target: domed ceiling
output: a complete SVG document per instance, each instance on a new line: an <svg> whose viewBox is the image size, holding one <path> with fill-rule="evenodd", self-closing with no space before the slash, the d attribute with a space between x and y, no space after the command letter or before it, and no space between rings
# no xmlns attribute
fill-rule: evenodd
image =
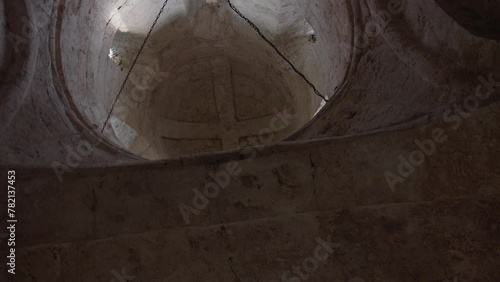
<svg viewBox="0 0 500 282"><path fill-rule="evenodd" d="M315 95L307 84L252 27L231 9L227 1L170 1L132 72L131 76L112 116L107 134L112 134L118 144L138 155L150 159L156 159L240 148L251 145L266 144L283 139L306 123L318 109L321 99ZM245 6L249 3L235 1L247 14L254 15L256 25L261 25L266 36L288 48L283 51L291 54L297 67L303 67L307 62L311 45L314 44L314 33L306 21L280 21L281 1ZM140 16L154 14L154 8L131 6L124 5L114 18L114 23L120 26L114 38L109 57L123 71L128 70L154 18L145 18Z"/></svg>

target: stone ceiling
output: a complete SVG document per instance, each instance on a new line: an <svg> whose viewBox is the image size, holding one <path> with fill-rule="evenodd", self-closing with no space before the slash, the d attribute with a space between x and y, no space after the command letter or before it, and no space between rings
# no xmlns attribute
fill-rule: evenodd
<svg viewBox="0 0 500 282"><path fill-rule="evenodd" d="M252 144L259 144L281 140L305 123L313 116L320 103L305 83L248 24L232 11L226 1L171 1L140 58L120 103L137 100L137 88L146 89L137 108L122 115L115 113L112 120L113 133L122 146L138 155L153 159L240 148ZM113 41L112 59L122 69L128 69L147 31L146 27L154 18L155 10L150 7L138 7L130 5L120 9L120 16L116 15L112 18L119 27ZM308 49L314 42L310 40L312 28L297 28L297 22L304 24L305 20L298 19L287 26L278 26L281 9L278 1L261 5L248 6L245 12L254 13L259 10L264 13L255 21L261 23L269 36L286 42L296 54L294 60L300 65L304 64L308 55ZM270 132L271 137L265 142L256 138L262 130L268 129L276 114L285 111L293 114L295 118L282 127L274 127Z"/></svg>

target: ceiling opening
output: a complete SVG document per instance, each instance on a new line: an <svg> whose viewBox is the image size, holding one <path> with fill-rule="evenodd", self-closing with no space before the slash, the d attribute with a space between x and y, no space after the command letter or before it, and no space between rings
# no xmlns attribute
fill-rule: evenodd
<svg viewBox="0 0 500 282"><path fill-rule="evenodd" d="M90 7L99 11L94 19L97 28L81 40L89 46L84 58L70 50L71 40L62 52L63 67L69 69L71 61L77 60L87 64L80 64L85 81L75 75L66 77L69 90L76 106L85 118L97 131L102 128L105 137L116 145L143 158L152 160L234 149L280 141L302 127L326 104L318 95L319 91L326 93L342 79L330 75L341 72L328 72L324 60L330 60L332 51L323 47L328 44L316 28L314 19L304 5L290 4L288 0L258 1L232 0L234 7L259 28L260 35L250 24L231 8L227 0L170 0L149 37L136 63L134 61L164 1L154 0L147 5L137 0L116 0ZM63 37L79 27L76 22L62 26ZM114 107L112 105L130 69L130 75ZM103 123L110 112L109 122Z"/></svg>

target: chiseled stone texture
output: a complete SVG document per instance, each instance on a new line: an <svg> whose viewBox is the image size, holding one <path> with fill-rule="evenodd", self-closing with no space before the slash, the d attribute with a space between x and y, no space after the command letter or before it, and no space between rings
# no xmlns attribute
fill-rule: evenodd
<svg viewBox="0 0 500 282"><path fill-rule="evenodd" d="M468 197L464 199L384 205L300 214L292 214L256 220L204 227L169 229L88 241L83 241L22 249L19 254L17 281L73 281L77 282L96 281L112 281L114 270L136 278L130 281L280 281L284 272L302 264L303 260L314 255L318 237L326 240L330 235L335 251L325 262L320 263L316 271L308 275L308 281L392 281L396 282L425 281L455 281L498 281L500 274L497 263L500 259L500 208L498 195L485 198Z"/></svg>
<svg viewBox="0 0 500 282"><path fill-rule="evenodd" d="M359 9L354 8L356 19L361 18L355 28L364 31L366 24L372 21L380 22L379 15L387 19L380 26L379 33L358 33L359 41L355 46L351 67L347 73L345 81L335 92L329 103L325 107L308 125L291 136L289 140L315 139L320 137L352 135L377 131L382 129L412 127L440 119L444 111L457 102L474 93L476 87L481 84L479 77L487 77L491 74L495 75L496 81L500 83L500 71L497 63L500 59L500 42L472 34L469 30L459 25L433 0L415 1L410 0L392 1L367 0L361 1ZM437 2L454 2L460 11L473 12L468 9L472 6L484 11L484 5L488 2L492 14L497 13L498 1L438 1ZM395 11L390 6L391 2L402 3L402 8ZM354 7L358 1L351 1ZM476 12L475 16L485 16ZM498 98L498 91L493 95Z"/></svg>
<svg viewBox="0 0 500 282"><path fill-rule="evenodd" d="M227 187L221 190L199 214L190 216L190 226L203 226L319 210L328 210L361 206L407 202L417 202L497 193L500 179L499 154L498 124L487 121L499 119L500 109L498 103L476 111L455 130L446 122L435 123L418 129L402 130L345 138L329 139L303 143L289 143L256 149L259 155L256 159L244 159L241 150L190 159L180 159L140 165L108 168L81 169L64 175L61 183L51 169L20 169L17 174L19 183L25 187L17 192L21 199L18 213L23 220L19 225L31 232L19 232L20 239L28 245L104 238L117 235L186 226L178 206L182 203L193 207L194 189L204 192L205 185L214 181L211 175L226 171L227 164L236 160L241 172L232 178ZM407 159L418 148L415 142L432 138L432 130L442 128L448 138L443 144L436 144L435 153L425 158L423 164L415 167L414 173L404 178L404 182L391 186L386 179L387 170L397 175L402 158ZM79 224L69 224L77 220Z"/></svg>
<svg viewBox="0 0 500 282"><path fill-rule="evenodd" d="M499 117L498 103L474 112L456 131L446 122L435 123L423 128L303 143L290 143L262 148L255 161L239 160L242 170L198 216L192 215L190 225L183 221L178 205L184 203L192 206L193 188L203 190L203 186L211 181L210 172L220 172L228 162L241 158L240 152L125 167L84 169L66 175L61 184L51 171L19 169L18 216L21 220L18 227L19 261L19 281L29 281L30 274L39 277L54 275L61 281L108 281L113 278L112 270L125 271L140 281L243 281L279 281L281 275L313 254L317 238L326 239L331 234L333 243L338 244L334 256L309 277L311 281L442 281L458 277L459 281L495 281L500 278L498 270L500 239L498 226L500 213L498 184L500 179L498 124L486 122ZM446 129L448 139L402 184L397 184L393 193L384 175L387 170L397 172L400 155L406 157L417 148L413 142L431 137L429 131L436 128ZM46 268L47 259L54 260Z"/></svg>
<svg viewBox="0 0 500 282"><path fill-rule="evenodd" d="M249 158L248 149L198 155L183 154L182 146L191 147L193 154L203 151L205 145L224 150L224 142L174 144L181 157L151 163L129 152L149 158L160 155L145 142L157 130L179 129L167 133L176 136L194 129L194 125L149 123L152 113L179 121L218 120L213 107L224 106L201 99L183 109L189 99L174 100L188 115L160 112L167 101L149 100L135 111L127 122L144 130L141 142L131 143L134 150L118 144L133 139L115 132L100 134L99 129L126 73L127 62L119 63L107 58L114 42L136 44L140 38L120 33L146 34L149 23L143 20L157 13L161 0L136 7L137 1L115 0L105 1L48 0L42 1L3 1L6 25L0 31L0 41L10 32L23 34L23 16L36 26L37 35L29 37L14 56L9 47L0 47L0 54L12 54L10 61L0 60L5 77L0 88L0 176L7 170L16 169L17 205L17 277L7 276L5 264L0 265L0 281L123 281L125 275L128 281L283 281L282 276L313 256L319 240L331 239L335 251L309 275L307 281L386 282L500 281L500 152L498 86L470 113L459 111L481 83L479 77L500 79L498 35L489 23L497 21L497 1L466 1L402 0L378 35L367 38L363 36L377 12L390 11L390 0L278 0L265 2L234 0L236 4L330 100L321 112L284 142L252 148L257 156ZM183 58L171 69L181 78L179 93L191 92L180 87L192 78L190 70L196 70L201 89L209 89L213 81L204 71L207 64L215 64L220 94L234 99L237 93L227 93L234 73L227 72L228 62L204 60L205 64L194 64L198 49L187 50L182 43L168 45L161 35L190 41L210 58L220 50L210 45L220 39L215 31L223 32L226 42L218 47L233 55L229 62L238 65L241 60L227 45L237 28L245 29L235 46L245 45L247 51L263 47L255 60L260 68L251 69L242 64L238 70L245 93L249 92L253 72L270 79L270 85L288 84L295 100L276 98L278 105L305 105L300 125L307 121L318 101L301 94L300 81L293 75L271 77L264 72L289 67L279 59L268 68L263 63L273 51L244 23L217 1L173 0L170 12L183 18L165 17L159 25L171 27L153 36L139 64L157 67L152 47L161 47L165 66L170 58ZM194 206L195 189L201 190L234 161L242 171L186 223L178 205ZM434 138L436 128L448 137L418 165L402 176L399 168L419 149L417 142ZM246 99L239 114L242 119L269 113L271 104L252 108ZM73 155L86 142L93 144L84 158ZM120 10L137 12L128 19L120 18ZM486 21L474 22L479 12L488 14ZM54 172L54 162L72 167ZM400 179L393 186L387 178L388 172ZM170 76L160 90L177 80ZM5 209L0 210L0 221L6 221ZM6 206L7 197L1 196L0 207ZM197 112L195 107L206 107L204 112ZM1 248L0 257L6 257L5 248ZM208 25L203 21L216 16ZM158 108L145 114L153 105ZM188 35L177 32L191 30Z"/></svg>

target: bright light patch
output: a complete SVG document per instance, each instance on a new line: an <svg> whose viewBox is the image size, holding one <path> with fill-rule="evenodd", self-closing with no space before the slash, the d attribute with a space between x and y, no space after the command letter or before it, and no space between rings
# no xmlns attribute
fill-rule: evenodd
<svg viewBox="0 0 500 282"><path fill-rule="evenodd" d="M326 101L322 100L319 107L318 108L315 114L313 115L315 116L321 111L326 104Z"/></svg>
<svg viewBox="0 0 500 282"><path fill-rule="evenodd" d="M109 16L110 20L110 22L115 28L121 32L128 32L129 30L123 19L119 10L117 9L119 8L115 8Z"/></svg>
<svg viewBox="0 0 500 282"><path fill-rule="evenodd" d="M115 56L114 50L111 48L109 51L109 55L108 55L110 59L113 59Z"/></svg>

